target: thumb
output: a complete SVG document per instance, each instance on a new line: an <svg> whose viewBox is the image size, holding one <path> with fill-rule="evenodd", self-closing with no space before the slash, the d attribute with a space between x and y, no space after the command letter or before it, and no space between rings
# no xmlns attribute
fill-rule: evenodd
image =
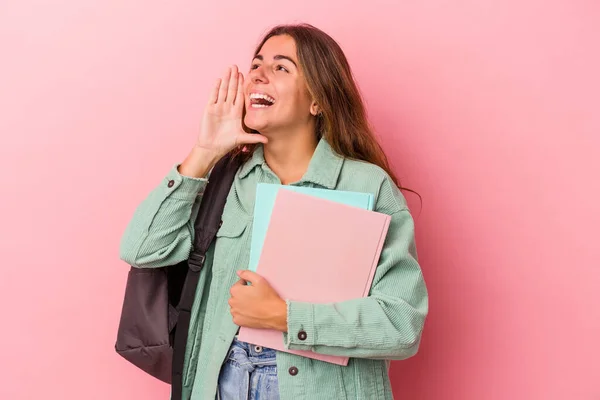
<svg viewBox="0 0 600 400"><path fill-rule="evenodd" d="M259 275L249 270L239 270L238 272L237 270L237 275L243 280L247 282L253 283L257 281L259 277Z"/></svg>
<svg viewBox="0 0 600 400"><path fill-rule="evenodd" d="M240 135L238 139L238 144L254 144L261 143L266 144L269 140L264 136L258 133L253 134L247 133L245 133Z"/></svg>

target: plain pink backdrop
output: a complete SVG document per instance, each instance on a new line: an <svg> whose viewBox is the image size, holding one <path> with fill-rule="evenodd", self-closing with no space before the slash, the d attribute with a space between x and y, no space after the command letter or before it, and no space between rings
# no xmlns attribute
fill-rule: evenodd
<svg viewBox="0 0 600 400"><path fill-rule="evenodd" d="M393 363L391 374L396 398L413 400L600 399L600 252L599 248L600 94L600 4L595 1L488 0L372 1L353 4L341 1L308 0L301 2L177 1L4 0L0 4L0 158L2 173L0 305L1 309L0 399L167 399L168 387L138 371L116 355L113 347L128 266L118 259L119 240L134 209L175 162L181 161L194 141L201 112L214 79L232 62L247 70L252 50L262 33L275 23L306 21L325 29L341 43L354 69L375 127L405 185L418 191L424 198L422 209L417 197L407 193L416 220L419 255L430 293L431 310L420 351L413 359Z"/></svg>

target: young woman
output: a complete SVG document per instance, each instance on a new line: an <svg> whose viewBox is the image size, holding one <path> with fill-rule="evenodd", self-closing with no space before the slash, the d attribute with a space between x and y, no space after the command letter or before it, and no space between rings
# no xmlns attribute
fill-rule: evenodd
<svg viewBox="0 0 600 400"><path fill-rule="evenodd" d="M204 113L198 138L183 162L175 164L163 180L138 207L122 238L120 258L135 267L148 268L172 265L188 258L193 238L193 223L211 169L220 158L231 152L244 159L231 188L214 245L209 252L198 286L188 338L184 368L184 398L197 400L211 399L392 399L392 392L388 374L389 360L407 359L417 352L428 307L428 295L416 254L413 221L396 179L369 126L363 104L346 58L337 43L321 30L304 24L279 26L269 32L257 48L246 80L234 65L215 84ZM247 270L255 191L259 182L374 193L376 200L375 211L391 215L391 223L369 296L332 304L313 304L281 298L260 275ZM239 342L235 336L240 326L281 330L281 339L289 349L306 349L326 354L350 356L346 367Z"/></svg>

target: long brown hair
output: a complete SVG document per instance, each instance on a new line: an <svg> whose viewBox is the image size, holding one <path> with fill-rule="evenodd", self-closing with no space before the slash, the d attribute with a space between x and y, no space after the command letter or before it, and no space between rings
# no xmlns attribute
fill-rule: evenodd
<svg viewBox="0 0 600 400"><path fill-rule="evenodd" d="M271 29L264 37L256 48L254 55L258 54L267 40L273 36L288 35L294 39L297 50L297 56L308 87L309 92L318 105L322 114L317 117L316 134L326 140L335 152L346 158L364 161L377 165L383 169L400 189L412 190L401 187L397 178L391 169L387 158L375 136L369 122L363 101L344 53L336 41L323 31L309 24L294 24L290 25L279 25ZM243 153L241 148L234 153L238 156L249 157L256 146L250 144ZM254 132L245 125L244 129L248 132Z"/></svg>

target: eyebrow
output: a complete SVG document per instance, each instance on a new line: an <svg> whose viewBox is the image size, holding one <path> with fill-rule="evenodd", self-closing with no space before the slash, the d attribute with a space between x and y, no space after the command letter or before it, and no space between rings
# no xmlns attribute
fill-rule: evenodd
<svg viewBox="0 0 600 400"><path fill-rule="evenodd" d="M297 69L297 65L295 61L291 58L287 56L283 55L275 55L274 58L276 60L286 60L290 61ZM259 59L257 60L263 61L264 57L261 55L259 54L255 56L254 59Z"/></svg>

